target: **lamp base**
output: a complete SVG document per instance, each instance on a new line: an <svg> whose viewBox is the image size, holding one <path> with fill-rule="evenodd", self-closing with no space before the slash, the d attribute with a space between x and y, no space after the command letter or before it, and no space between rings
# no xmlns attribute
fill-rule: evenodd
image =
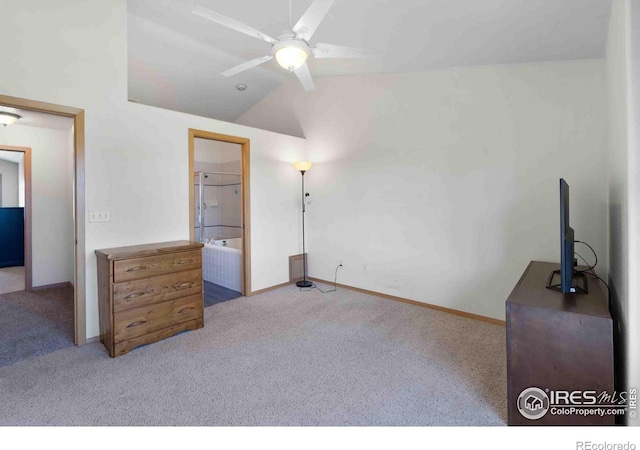
<svg viewBox="0 0 640 450"><path fill-rule="evenodd" d="M296 286L301 287L308 288L313 286L313 284L311 281L307 280L302 280L304 281L298 281L296 284Z"/></svg>

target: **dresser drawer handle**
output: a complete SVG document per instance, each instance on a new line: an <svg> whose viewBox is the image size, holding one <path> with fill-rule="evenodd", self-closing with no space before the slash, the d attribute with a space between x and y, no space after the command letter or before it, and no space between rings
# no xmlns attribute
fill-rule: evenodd
<svg viewBox="0 0 640 450"><path fill-rule="evenodd" d="M150 266L135 266L126 270L127 273L132 272L136 272L142 270L147 270L151 268Z"/></svg>
<svg viewBox="0 0 640 450"><path fill-rule="evenodd" d="M193 262L193 260L191 259L185 259L178 261L177 264L180 265L181 265Z"/></svg>
<svg viewBox="0 0 640 450"><path fill-rule="evenodd" d="M196 308L190 307L185 307L178 311L179 314L183 314L182 313L191 311L195 309Z"/></svg>
<svg viewBox="0 0 640 450"><path fill-rule="evenodd" d="M132 328L146 323L148 321L144 320L140 320L142 321L137 321L132 323L126 326L128 327L125 328Z"/></svg>
<svg viewBox="0 0 640 450"><path fill-rule="evenodd" d="M184 288L193 286L193 282L183 282L174 286L177 288Z"/></svg>
<svg viewBox="0 0 640 450"><path fill-rule="evenodd" d="M135 298L141 296L142 296L146 293L142 292L134 292L136 293L132 293L126 296L125 299L130 299Z"/></svg>

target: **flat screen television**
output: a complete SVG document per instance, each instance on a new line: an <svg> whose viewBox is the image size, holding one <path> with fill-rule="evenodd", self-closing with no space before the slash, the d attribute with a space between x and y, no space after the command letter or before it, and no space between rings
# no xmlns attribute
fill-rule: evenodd
<svg viewBox="0 0 640 450"><path fill-rule="evenodd" d="M570 224L570 215L569 186L567 182L561 178L559 187L560 197L560 270L553 271L550 276L547 287L557 290L563 293L588 293L587 278L583 272L574 270L577 263L574 257L574 231ZM560 284L554 284L554 279L556 275L560 275ZM577 280L581 280L582 287L578 285Z"/></svg>

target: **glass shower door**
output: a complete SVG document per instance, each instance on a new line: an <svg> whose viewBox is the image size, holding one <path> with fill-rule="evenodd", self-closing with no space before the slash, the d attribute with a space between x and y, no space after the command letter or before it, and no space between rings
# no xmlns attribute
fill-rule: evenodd
<svg viewBox="0 0 640 450"><path fill-rule="evenodd" d="M195 172L194 177L194 200L195 209L194 213L195 217L194 223L195 225L195 240L198 242L205 242L204 211L205 207L204 200L204 176L203 172Z"/></svg>

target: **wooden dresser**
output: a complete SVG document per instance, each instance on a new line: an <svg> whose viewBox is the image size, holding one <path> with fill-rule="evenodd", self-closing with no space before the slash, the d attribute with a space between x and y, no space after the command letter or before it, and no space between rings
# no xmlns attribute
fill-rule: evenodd
<svg viewBox="0 0 640 450"><path fill-rule="evenodd" d="M582 392L595 391L598 395L603 392L613 395L614 387L613 352L613 322L608 309L607 301L596 278L588 276L588 294L564 294L546 288L548 277L552 271L559 269L559 264L531 261L506 303L507 382L508 402L508 425L614 425L616 416L610 415L587 414L593 409L589 402L581 397ZM537 388L543 400L539 404L540 417L527 417L521 412L526 391L530 392L530 388ZM575 401L559 397L555 401L552 392L573 393ZM557 412L572 408L576 410L570 414Z"/></svg>
<svg viewBox="0 0 640 450"><path fill-rule="evenodd" d="M161 340L186 330L203 328L202 244L188 241L173 241L160 243L96 250L97 260L99 304L100 338L112 357L122 355L139 346Z"/></svg>

